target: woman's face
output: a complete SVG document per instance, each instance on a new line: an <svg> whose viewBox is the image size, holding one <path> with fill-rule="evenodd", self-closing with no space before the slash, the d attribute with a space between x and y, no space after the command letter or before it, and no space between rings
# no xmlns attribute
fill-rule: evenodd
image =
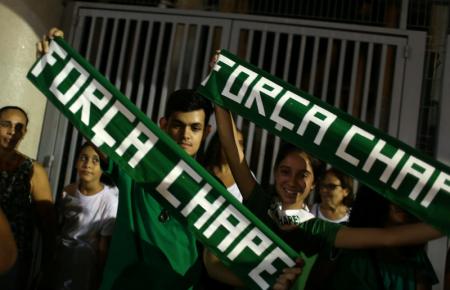
<svg viewBox="0 0 450 290"><path fill-rule="evenodd" d="M309 194L314 184L314 175L310 161L310 160L306 153L299 151L295 151L290 153L280 162L275 170L275 185L276 191L282 203L284 208L302 208L304 200Z"/></svg>
<svg viewBox="0 0 450 290"><path fill-rule="evenodd" d="M100 164L100 157L96 151L94 150L92 146L87 146L82 149L77 160L76 167L79 177L81 182L89 183L94 182L99 182L102 174L102 170Z"/></svg>
<svg viewBox="0 0 450 290"><path fill-rule="evenodd" d="M334 208L343 204L343 199L349 194L349 190L347 188L343 188L340 180L331 172L327 172L320 181L318 185L319 185L319 192L321 199L321 203L330 206Z"/></svg>
<svg viewBox="0 0 450 290"><path fill-rule="evenodd" d="M8 150L12 150L16 149L20 142L23 138L26 132L27 117L20 110L14 109L9 109L4 111L0 115L0 145L2 149Z"/></svg>

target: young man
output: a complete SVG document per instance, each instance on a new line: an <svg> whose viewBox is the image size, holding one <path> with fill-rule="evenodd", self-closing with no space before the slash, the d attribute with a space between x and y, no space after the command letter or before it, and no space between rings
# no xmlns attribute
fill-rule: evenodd
<svg viewBox="0 0 450 290"><path fill-rule="evenodd" d="M132 181L127 175L119 173L115 179L119 188L119 208L107 264L105 270L101 289L190 289L199 283L201 265L194 236L155 199L152 193L144 191L140 186ZM198 151L210 130L208 123L212 111L212 107L209 101L198 95L192 90L177 90L169 96L165 114L160 120L160 127L190 156L195 157Z"/></svg>

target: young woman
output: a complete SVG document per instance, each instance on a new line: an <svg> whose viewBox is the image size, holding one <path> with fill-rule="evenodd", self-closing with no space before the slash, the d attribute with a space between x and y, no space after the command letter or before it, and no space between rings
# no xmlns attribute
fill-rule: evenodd
<svg viewBox="0 0 450 290"><path fill-rule="evenodd" d="M0 276L0 289L29 289L35 277L31 277L31 267L34 253L32 249L34 226L39 226L43 235L44 247L43 257L51 255L54 238L54 229L55 219L51 189L45 169L38 163L18 151L17 148L27 132L28 116L24 110L16 106L7 106L0 109L0 205L10 223L18 251L17 262L10 271Z"/></svg>
<svg viewBox="0 0 450 290"><path fill-rule="evenodd" d="M91 143L84 143L81 148L76 163L78 178L76 182L65 187L63 192L57 202L57 207L60 220L60 226L56 256L54 283L55 289L73 289L80 290L97 289L99 285L101 276L106 259L109 242L112 235L117 210L118 196L118 189L104 176L103 171L107 165L106 157Z"/></svg>
<svg viewBox="0 0 450 290"><path fill-rule="evenodd" d="M352 228L314 218L305 208L305 199L315 185L315 179L313 167L313 159L305 152L300 149L291 149L280 152L285 157L280 157L275 169L275 200L280 200L281 206L273 208L273 195L261 188L252 176L244 155L235 141L235 130L231 114L225 110L216 105L215 110L220 138L229 164L241 192L244 198L244 202L257 216L274 230L294 248L300 250L308 256L313 256L320 252L329 251L334 247L339 248L358 249L407 245L416 245L441 236L442 234L429 225L418 223L385 228ZM295 218L284 218L291 214L286 211L296 209ZM299 221L292 224L285 224L284 220ZM334 285L337 290L341 285Z"/></svg>
<svg viewBox="0 0 450 290"><path fill-rule="evenodd" d="M331 222L338 223L346 223L348 222L351 205L353 201L353 178L347 175L334 168L329 168L320 179L318 185L318 196L316 193L317 201L311 208L311 213L318 218Z"/></svg>

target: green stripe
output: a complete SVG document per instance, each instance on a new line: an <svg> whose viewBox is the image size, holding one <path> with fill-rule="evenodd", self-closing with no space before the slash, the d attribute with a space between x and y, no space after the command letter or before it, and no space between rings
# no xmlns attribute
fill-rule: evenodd
<svg viewBox="0 0 450 290"><path fill-rule="evenodd" d="M161 193L154 196L176 216L187 225L197 238L214 252L240 276L245 280L250 289L265 289L273 283L284 267L294 265L294 260L297 254L247 209L242 205L200 165L183 151L174 141L163 132L143 113L122 94L91 65L61 39L57 37L50 45L50 51L36 62L28 74L28 78L70 121L84 136L93 142L128 174L145 189L151 192L155 187ZM216 208L208 206L207 210L200 206L194 206L192 211L186 211L186 205L200 199L203 188L207 192L204 202L212 204L216 200L220 200L220 206ZM226 230L223 226L227 220L218 220L228 213L234 221L230 227L240 222L242 229ZM262 253L256 253L248 247L249 243L254 243L256 248L260 248ZM271 263L277 270L270 275L266 270ZM249 240L246 235L250 233L256 233L256 238ZM203 224L196 224L202 217L206 217ZM260 242L267 237L269 241L266 245ZM170 176L174 177L172 181L167 181ZM219 227L215 230L214 225L218 223ZM231 254L237 254L230 260ZM171 191L178 193L172 196ZM138 133L135 137L132 132ZM272 264L271 257L275 259Z"/></svg>
<svg viewBox="0 0 450 290"><path fill-rule="evenodd" d="M406 209L421 219L433 225L449 235L450 231L450 221L448 214L450 207L450 171L447 166L425 155L404 143L328 104L310 95L238 58L226 50L222 50L217 63L198 91L216 103L248 119L261 127L302 148L316 157L329 163L366 184L390 200Z"/></svg>

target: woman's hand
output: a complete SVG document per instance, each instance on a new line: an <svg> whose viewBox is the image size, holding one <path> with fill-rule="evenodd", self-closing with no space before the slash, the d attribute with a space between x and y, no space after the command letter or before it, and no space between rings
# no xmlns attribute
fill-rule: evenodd
<svg viewBox="0 0 450 290"><path fill-rule="evenodd" d="M286 268L284 269L282 274L278 277L275 283L272 287L273 290L289 290L293 285L293 284L299 276L301 274L304 263L299 257L296 261L296 263L295 267L290 268Z"/></svg>
<svg viewBox="0 0 450 290"><path fill-rule="evenodd" d="M53 27L49 30L47 34L43 36L41 40L36 43L36 54L37 58L41 57L42 55L47 53L49 48L49 41L55 37L64 37L64 32L58 28Z"/></svg>

